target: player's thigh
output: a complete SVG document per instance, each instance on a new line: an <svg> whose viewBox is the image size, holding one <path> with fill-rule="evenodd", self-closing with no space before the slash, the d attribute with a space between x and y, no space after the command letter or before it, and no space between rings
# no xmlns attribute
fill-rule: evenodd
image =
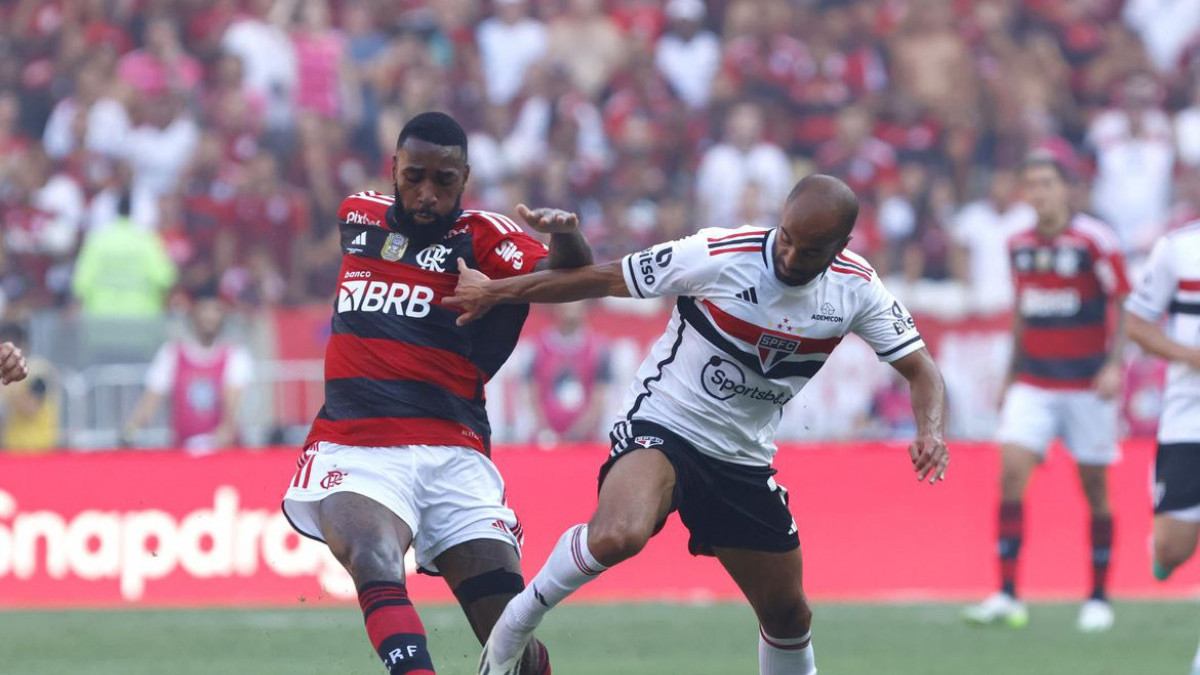
<svg viewBox="0 0 1200 675"><path fill-rule="evenodd" d="M1153 526L1153 534L1155 557L1159 562L1173 568L1188 560L1193 554L1200 539L1200 506L1185 510L1181 510L1155 516Z"/></svg>
<svg viewBox="0 0 1200 675"><path fill-rule="evenodd" d="M589 543L597 536L609 535L618 536L625 535L643 540L648 539L659 529L673 508L677 477L676 469L666 454L658 448L627 450L610 459L603 469L597 507L589 523Z"/></svg>
<svg viewBox="0 0 1200 675"><path fill-rule="evenodd" d="M772 636L781 638L798 637L808 630L812 619L812 612L803 589L802 580L803 567L800 547L784 552L771 552L732 548L714 547L713 552L746 597L763 627Z"/></svg>
<svg viewBox="0 0 1200 675"><path fill-rule="evenodd" d="M1001 478L1003 495L1007 499L1019 499L1024 493L1033 472L1044 459L1044 455L1036 452L1027 447L1014 444L1006 443L1001 446Z"/></svg>
<svg viewBox="0 0 1200 675"><path fill-rule="evenodd" d="M334 554L355 575L382 573L381 569L394 569L396 574L403 574L402 557L420 528L413 500L415 489L411 461L406 448L372 448L319 443L305 452L300 465L284 496L283 511L293 526L302 534L325 542Z"/></svg>
<svg viewBox="0 0 1200 675"><path fill-rule="evenodd" d="M438 562L445 553L470 542L487 542L495 544L482 550L491 551L508 549L503 558L519 570L515 562L519 557L522 529L515 512L507 506L505 484L498 470L489 458L470 448L450 446L420 446L415 457L419 485L417 500L422 526L414 541L414 551L418 566L423 570L444 573ZM461 554L447 558L461 567L465 563ZM466 552L481 550L471 547Z"/></svg>
<svg viewBox="0 0 1200 675"><path fill-rule="evenodd" d="M1064 444L1078 464L1102 467L1110 466L1120 459L1118 425L1119 417L1117 403L1114 399L1104 399L1092 391L1060 392L1061 431Z"/></svg>
<svg viewBox="0 0 1200 675"><path fill-rule="evenodd" d="M1059 422L1059 411L1055 399L1055 392L1018 382L1010 386L1005 395L1000 417L997 440L1002 446L1014 446L1023 448L1040 457L1044 457L1046 450L1058 432Z"/></svg>

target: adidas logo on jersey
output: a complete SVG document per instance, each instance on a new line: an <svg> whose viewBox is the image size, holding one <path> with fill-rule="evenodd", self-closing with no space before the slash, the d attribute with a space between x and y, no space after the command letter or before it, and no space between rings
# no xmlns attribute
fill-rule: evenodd
<svg viewBox="0 0 1200 675"><path fill-rule="evenodd" d="M431 288L424 286L412 286L403 283L359 280L361 281L343 281L339 289L337 307L339 313L355 311L360 312L380 312L415 318L423 318L430 313L434 292Z"/></svg>
<svg viewBox="0 0 1200 675"><path fill-rule="evenodd" d="M753 304L758 304L758 300L755 286L747 289L736 294L737 298Z"/></svg>

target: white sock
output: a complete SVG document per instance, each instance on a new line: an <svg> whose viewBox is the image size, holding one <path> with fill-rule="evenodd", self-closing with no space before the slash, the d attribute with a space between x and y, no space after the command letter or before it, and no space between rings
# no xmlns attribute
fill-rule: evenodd
<svg viewBox="0 0 1200 675"><path fill-rule="evenodd" d="M1195 674L1200 673L1200 649L1198 649L1194 657L1192 668L1192 673Z"/></svg>
<svg viewBox="0 0 1200 675"><path fill-rule="evenodd" d="M528 630L539 624L547 612L585 584L594 579L607 568L596 560L587 547L588 528L585 523L571 528L561 537L542 568L529 584L526 589L511 600L504 613L505 617L521 628Z"/></svg>
<svg viewBox="0 0 1200 675"><path fill-rule="evenodd" d="M816 675L815 656L811 641L811 631L801 637L780 639L768 636L760 626L759 647L759 675Z"/></svg>

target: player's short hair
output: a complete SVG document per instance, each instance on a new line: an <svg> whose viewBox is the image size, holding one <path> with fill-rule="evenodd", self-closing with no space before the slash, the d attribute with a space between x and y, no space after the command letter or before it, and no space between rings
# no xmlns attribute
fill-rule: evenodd
<svg viewBox="0 0 1200 675"><path fill-rule="evenodd" d="M413 138L437 145L449 147L459 147L466 158L468 145L467 136L461 125L445 112L431 111L418 114L408 121L402 129L397 140L397 149L407 140Z"/></svg>
<svg viewBox="0 0 1200 675"><path fill-rule="evenodd" d="M1035 151L1024 158L1018 166L1018 174L1022 175L1028 170L1036 168L1050 168L1054 170L1064 182L1071 183L1073 179L1073 173L1062 160L1050 153L1045 151Z"/></svg>

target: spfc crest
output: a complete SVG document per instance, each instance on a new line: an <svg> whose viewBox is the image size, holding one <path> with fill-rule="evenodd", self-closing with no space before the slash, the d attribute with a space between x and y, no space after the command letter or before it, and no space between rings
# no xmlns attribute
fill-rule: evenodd
<svg viewBox="0 0 1200 675"><path fill-rule="evenodd" d="M800 338L771 332L763 332L757 343L757 351L762 369L764 374L785 358L797 352L800 345Z"/></svg>
<svg viewBox="0 0 1200 675"><path fill-rule="evenodd" d="M638 436L632 440L635 444L645 449L657 446L662 446L664 443L663 439L655 436Z"/></svg>
<svg viewBox="0 0 1200 675"><path fill-rule="evenodd" d="M408 245L408 240L403 234L396 233L389 234L381 251L381 257L385 260L394 262L399 260L403 257Z"/></svg>

